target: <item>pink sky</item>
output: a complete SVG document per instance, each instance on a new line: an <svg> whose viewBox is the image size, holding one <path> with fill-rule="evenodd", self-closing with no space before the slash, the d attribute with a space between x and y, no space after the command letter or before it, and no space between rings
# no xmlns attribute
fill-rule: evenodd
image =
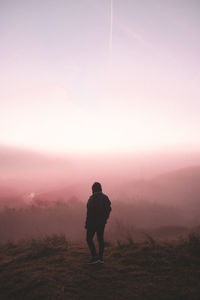
<svg viewBox="0 0 200 300"><path fill-rule="evenodd" d="M58 152L94 153L99 152L139 152L165 150L185 150L200 151L200 124L199 120L200 106L200 20L199 16L200 2L195 0L170 0L166 1L154 0L113 0L112 15L113 19L111 25L110 0L69 0L19 1L1 0L0 5L0 115L0 144L24 147L43 151Z"/></svg>

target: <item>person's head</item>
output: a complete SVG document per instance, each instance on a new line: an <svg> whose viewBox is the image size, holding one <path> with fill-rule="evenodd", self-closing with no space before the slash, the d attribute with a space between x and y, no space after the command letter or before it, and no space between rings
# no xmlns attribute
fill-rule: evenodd
<svg viewBox="0 0 200 300"><path fill-rule="evenodd" d="M98 192L102 192L102 188L100 183L99 182L95 182L92 186L92 192L94 193Z"/></svg>

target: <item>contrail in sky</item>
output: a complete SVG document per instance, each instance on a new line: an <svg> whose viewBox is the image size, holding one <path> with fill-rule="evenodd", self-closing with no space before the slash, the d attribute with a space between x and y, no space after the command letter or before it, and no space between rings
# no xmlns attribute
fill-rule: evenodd
<svg viewBox="0 0 200 300"><path fill-rule="evenodd" d="M109 40L109 49L110 59L112 56L112 46L113 40L112 42L113 38L113 0L110 0L110 25Z"/></svg>

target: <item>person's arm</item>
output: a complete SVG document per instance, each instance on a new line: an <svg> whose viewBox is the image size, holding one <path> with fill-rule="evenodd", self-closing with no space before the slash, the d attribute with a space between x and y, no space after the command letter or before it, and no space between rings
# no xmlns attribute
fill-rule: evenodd
<svg viewBox="0 0 200 300"><path fill-rule="evenodd" d="M91 197L90 197L87 203L87 210L86 217L85 228L87 229L89 217L89 215L91 212Z"/></svg>
<svg viewBox="0 0 200 300"><path fill-rule="evenodd" d="M111 207L111 203L108 197L105 199L105 213L106 221L109 217L110 213L112 209Z"/></svg>
<svg viewBox="0 0 200 300"><path fill-rule="evenodd" d="M86 208L87 210L86 215L85 228L86 229L87 229L88 221L88 205L89 207L88 203L89 205L89 200L88 200Z"/></svg>

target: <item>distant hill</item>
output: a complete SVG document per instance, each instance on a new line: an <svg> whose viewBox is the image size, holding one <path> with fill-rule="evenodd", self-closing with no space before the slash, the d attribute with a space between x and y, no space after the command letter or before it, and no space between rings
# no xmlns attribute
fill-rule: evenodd
<svg viewBox="0 0 200 300"><path fill-rule="evenodd" d="M0 198L3 197L10 197L15 196L19 194L18 190L13 188L7 183L7 185L4 185L1 181L0 186Z"/></svg>
<svg viewBox="0 0 200 300"><path fill-rule="evenodd" d="M132 189L138 197L155 201L172 204L178 204L183 205L196 204L200 203L200 166L193 166L184 168L161 174L162 175L157 176L150 180L137 180L134 182L132 182Z"/></svg>
<svg viewBox="0 0 200 300"><path fill-rule="evenodd" d="M173 171L162 174L157 177L158 178L162 181L162 180L167 181L165 180L173 181L175 180L182 181L186 180L187 182L190 178L193 182L194 178L200 180L200 166L190 166L190 167L178 169L179 170L173 170Z"/></svg>
<svg viewBox="0 0 200 300"><path fill-rule="evenodd" d="M1 192L1 186L4 186L4 195L9 197L10 193L9 191L6 195L6 189L16 190L21 193L30 192L34 189L38 190L45 189L43 190L51 189L57 186L60 182L69 180L72 173L72 167L74 163L73 159L69 157L49 154L39 153L39 152L21 149L10 147L0 146L0 194Z"/></svg>
<svg viewBox="0 0 200 300"><path fill-rule="evenodd" d="M196 154L189 159L183 155L174 154L164 155L159 157L148 155L144 157L137 155L90 156L62 155L39 153L39 152L3 146L0 145L0 197L9 197L15 194L20 195L32 193L39 194L41 198L55 200L59 198L65 199L69 196L74 196L86 201L91 191L91 185L94 181L98 180L102 182L104 191L109 194L111 198L123 201L127 200L129 201L145 199L153 201L181 204L198 203L200 195L200 165L181 168L176 167L187 165L194 160L198 164L198 155ZM170 168L174 168L174 171L169 171ZM168 172L160 172L161 169Z"/></svg>
<svg viewBox="0 0 200 300"><path fill-rule="evenodd" d="M170 200L175 201L181 204L198 204L200 199L200 166L193 166L191 167L185 168L166 173L159 176L155 179L158 183L160 188L160 192L164 190L166 194L165 198Z"/></svg>
<svg viewBox="0 0 200 300"><path fill-rule="evenodd" d="M7 177L7 176L12 177L19 176L23 178L29 176L34 176L35 172L40 173L41 171L41 176L45 172L52 172L52 171L56 172L61 170L61 168L65 170L70 167L72 163L72 159L58 155L46 154L24 149L22 149L11 147L0 146L0 176Z"/></svg>

